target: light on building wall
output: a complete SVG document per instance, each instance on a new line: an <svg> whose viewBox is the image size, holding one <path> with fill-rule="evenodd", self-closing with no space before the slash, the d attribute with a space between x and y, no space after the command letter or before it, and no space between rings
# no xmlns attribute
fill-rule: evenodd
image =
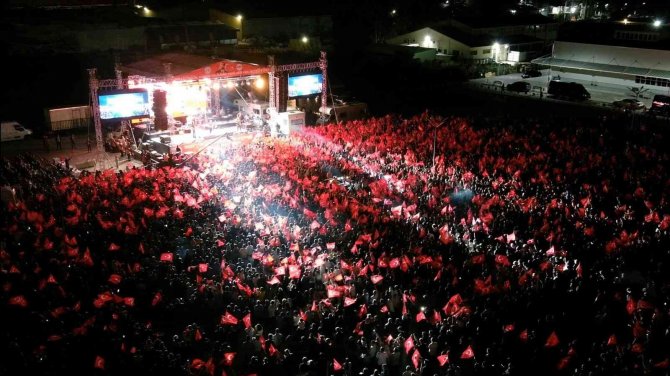
<svg viewBox="0 0 670 376"><path fill-rule="evenodd" d="M576 12L577 8L576 6L572 6L570 9L570 13L573 14Z"/></svg>
<svg viewBox="0 0 670 376"><path fill-rule="evenodd" d="M623 22L623 24L627 25L629 22L627 18L624 18L622 22Z"/></svg>
<svg viewBox="0 0 670 376"><path fill-rule="evenodd" d="M244 17L240 14L239 13L236 17L236 19L239 23L242 19Z"/></svg>
<svg viewBox="0 0 670 376"><path fill-rule="evenodd" d="M428 35L427 34L424 38L424 45L427 45L432 44L432 41L430 36Z"/></svg>
<svg viewBox="0 0 670 376"><path fill-rule="evenodd" d="M653 25L655 27L660 27L662 25L662 21L658 19L656 20L654 20Z"/></svg>
<svg viewBox="0 0 670 376"><path fill-rule="evenodd" d="M309 40L307 36L303 36L301 39L302 43L306 43L304 44L308 43Z"/></svg>
<svg viewBox="0 0 670 376"><path fill-rule="evenodd" d="M513 15L515 15L517 12L517 10L515 9L510 9L510 13Z"/></svg>
<svg viewBox="0 0 670 376"><path fill-rule="evenodd" d="M392 9L390 13L392 14L390 15L395 15L397 13L395 9Z"/></svg>

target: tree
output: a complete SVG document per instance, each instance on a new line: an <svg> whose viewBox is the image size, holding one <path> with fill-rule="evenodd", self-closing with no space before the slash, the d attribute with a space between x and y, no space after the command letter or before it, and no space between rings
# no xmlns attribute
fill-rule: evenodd
<svg viewBox="0 0 670 376"><path fill-rule="evenodd" d="M639 99L640 97L644 98L644 94L648 92L649 90L648 88L644 88L644 86L640 86L639 88L637 87L631 87L629 88L632 92L635 99Z"/></svg>

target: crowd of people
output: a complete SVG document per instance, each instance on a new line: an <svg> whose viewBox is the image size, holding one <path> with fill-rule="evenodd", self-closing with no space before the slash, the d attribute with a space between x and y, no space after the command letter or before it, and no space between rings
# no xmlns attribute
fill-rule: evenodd
<svg viewBox="0 0 670 376"><path fill-rule="evenodd" d="M3 203L1 214L0 272L2 312L0 373L65 374L290 375L666 375L670 366L669 278L670 220L667 142L662 131L642 125L632 130L624 120L598 118L573 121L477 117L444 119L424 113L410 118L386 117L315 127L285 138L225 142L191 158L186 165L86 173L76 178L58 166L29 156L2 160L0 184L16 187L16 198Z"/></svg>

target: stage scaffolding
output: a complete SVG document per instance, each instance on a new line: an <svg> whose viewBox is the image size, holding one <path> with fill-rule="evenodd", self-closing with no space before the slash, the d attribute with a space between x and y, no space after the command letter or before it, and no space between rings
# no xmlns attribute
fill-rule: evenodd
<svg viewBox="0 0 670 376"><path fill-rule="evenodd" d="M268 111L270 116L276 116L279 110L285 110L287 99L285 86L288 74L320 70L323 78L321 96L321 110L324 114L327 101L327 53L322 50L319 61L284 65L276 65L274 56L268 56L268 66L256 69L239 72L231 72L215 74L205 74L197 80L209 80L220 85L222 81L259 76L264 74L268 74L269 106ZM96 147L99 152L104 151L104 144L98 94L102 91L128 88L132 86L150 83L170 83L173 79L169 62L164 66L165 72L164 77L129 76L123 79L121 70L116 66L114 79L97 79L97 68L88 69L89 77L89 90L91 109L96 135ZM285 91L279 96L278 90Z"/></svg>

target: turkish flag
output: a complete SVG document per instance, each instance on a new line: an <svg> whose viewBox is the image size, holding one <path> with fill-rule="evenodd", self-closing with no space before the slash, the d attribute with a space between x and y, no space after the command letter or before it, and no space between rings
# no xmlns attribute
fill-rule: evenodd
<svg viewBox="0 0 670 376"><path fill-rule="evenodd" d="M206 273L208 270L208 264L204 263L200 263L198 266L198 269L200 273Z"/></svg>
<svg viewBox="0 0 670 376"><path fill-rule="evenodd" d="M511 262L510 264L508 257L506 255L498 254L495 256L495 260L496 264L498 264L507 267L511 266Z"/></svg>
<svg viewBox="0 0 670 376"><path fill-rule="evenodd" d="M373 284L377 284L383 280L384 278L383 276L379 275L373 275L370 277Z"/></svg>
<svg viewBox="0 0 670 376"><path fill-rule="evenodd" d="M336 360L338 359L333 358L333 370L337 372L343 370L343 366Z"/></svg>
<svg viewBox="0 0 670 376"><path fill-rule="evenodd" d="M122 281L122 277L120 275L116 274L111 274L108 280L108 282L112 284L117 285Z"/></svg>
<svg viewBox="0 0 670 376"><path fill-rule="evenodd" d="M28 307L28 303L26 299L23 295L18 295L9 299L9 304L12 305L18 306L24 308Z"/></svg>
<svg viewBox="0 0 670 376"><path fill-rule="evenodd" d="M225 366L232 366L236 353L235 352L231 352L229 353L224 353L223 361Z"/></svg>
<svg viewBox="0 0 670 376"><path fill-rule="evenodd" d="M423 321L421 320L426 320L426 317L423 311L420 311L416 316L416 321L417 323Z"/></svg>
<svg viewBox="0 0 670 376"><path fill-rule="evenodd" d="M281 283L281 281L276 277L278 276L272 276L274 277L266 282L266 283L270 285L273 285Z"/></svg>
<svg viewBox="0 0 670 376"><path fill-rule="evenodd" d="M225 325L226 324L230 325L234 325L238 324L238 319L234 316L228 312L226 312L221 318L221 324Z"/></svg>
<svg viewBox="0 0 670 376"><path fill-rule="evenodd" d="M124 304L129 307L133 307L134 305L135 300L134 297L124 297L123 300Z"/></svg>
<svg viewBox="0 0 670 376"><path fill-rule="evenodd" d="M199 329L196 329L194 337L195 341L199 342L200 341L202 340L202 335Z"/></svg>
<svg viewBox="0 0 670 376"><path fill-rule="evenodd" d="M155 306L159 304L162 299L162 295L161 292L157 292L152 300L152 306Z"/></svg>
<svg viewBox="0 0 670 376"><path fill-rule="evenodd" d="M555 331L552 331L552 332L547 339L545 343L545 347L550 348L557 346L560 342L557 335Z"/></svg>
<svg viewBox="0 0 670 376"><path fill-rule="evenodd" d="M272 343L271 343L268 348L268 352L269 356L273 356L278 353L278 351Z"/></svg>
<svg viewBox="0 0 670 376"><path fill-rule="evenodd" d="M335 249L336 245L336 243L332 242L326 244L327 249L331 251Z"/></svg>
<svg viewBox="0 0 670 376"><path fill-rule="evenodd" d="M528 339L528 330L526 329L519 334L519 337L522 342L526 342Z"/></svg>
<svg viewBox="0 0 670 376"><path fill-rule="evenodd" d="M503 327L503 329L504 333L508 333L514 331L515 327L514 324L508 324Z"/></svg>
<svg viewBox="0 0 670 376"><path fill-rule="evenodd" d="M167 262L173 262L173 254L171 253L165 252L167 253L162 253L160 257L160 261Z"/></svg>
<svg viewBox="0 0 670 376"><path fill-rule="evenodd" d="M357 299L353 298L345 297L344 302L344 306L347 307L353 305L355 303Z"/></svg>
<svg viewBox="0 0 670 376"><path fill-rule="evenodd" d="M469 359L474 358L475 355L473 349L469 345L462 353L460 358L463 359Z"/></svg>
<svg viewBox="0 0 670 376"><path fill-rule="evenodd" d="M418 369L420 364L421 356L418 350L415 349L415 350L411 357L412 362L415 368Z"/></svg>
<svg viewBox="0 0 670 376"><path fill-rule="evenodd" d="M245 328L249 328L252 326L251 317L250 313L249 313L243 317L242 320L245 326Z"/></svg>
<svg viewBox="0 0 670 376"><path fill-rule="evenodd" d="M404 342L404 348L407 354L409 354L410 351L413 347L414 349L414 342L412 336L409 336Z"/></svg>
<svg viewBox="0 0 670 376"><path fill-rule="evenodd" d="M102 370L106 369L105 368L105 359L102 357L98 355L99 356L96 356L94 363L94 368Z"/></svg>
<svg viewBox="0 0 670 376"><path fill-rule="evenodd" d="M607 345L608 346L613 346L617 345L617 339L615 335L613 334L608 338Z"/></svg>
<svg viewBox="0 0 670 376"><path fill-rule="evenodd" d="M400 265L400 259L398 258L393 258L390 262L390 268L398 268ZM380 266L381 268L381 265Z"/></svg>
<svg viewBox="0 0 670 376"><path fill-rule="evenodd" d="M449 363L449 357L448 352L447 354L439 355L437 358L440 365L441 366L443 366Z"/></svg>

